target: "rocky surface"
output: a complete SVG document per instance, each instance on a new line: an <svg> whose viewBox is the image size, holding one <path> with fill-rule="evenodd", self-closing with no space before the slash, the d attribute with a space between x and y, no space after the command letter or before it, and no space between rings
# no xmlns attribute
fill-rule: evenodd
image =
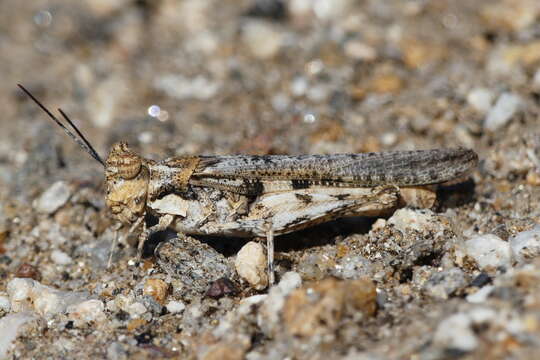
<svg viewBox="0 0 540 360"><path fill-rule="evenodd" d="M0 59L2 64L0 160L0 358L62 358L307 359L488 358L535 359L540 345L540 3L536 0L452 1L252 0L66 1L68 0L0 2ZM146 157L155 159L182 154L289 154L354 152L458 146L474 148L482 161L467 182L439 188L435 205L431 210L402 209L384 219L346 219L276 238L276 285L265 290L264 253L258 244L236 239L184 237L170 232L157 233L146 247L142 261L136 260L136 235L122 238L107 268L110 245L115 236L115 224L104 202L103 168L72 142L15 85L20 82L52 108L63 107L104 157L114 141L125 140Z"/></svg>

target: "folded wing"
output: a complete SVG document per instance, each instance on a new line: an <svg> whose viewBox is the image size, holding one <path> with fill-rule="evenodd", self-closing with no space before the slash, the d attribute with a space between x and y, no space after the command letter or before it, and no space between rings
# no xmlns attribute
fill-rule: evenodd
<svg viewBox="0 0 540 360"><path fill-rule="evenodd" d="M478 157L474 151L462 148L444 149L351 154L313 155L290 156L286 155L245 156L203 156L197 168L190 179L190 184L216 187L248 195L280 190L306 188L313 186L336 187L366 187L391 184L398 186L410 186L443 183L465 176L477 165Z"/></svg>

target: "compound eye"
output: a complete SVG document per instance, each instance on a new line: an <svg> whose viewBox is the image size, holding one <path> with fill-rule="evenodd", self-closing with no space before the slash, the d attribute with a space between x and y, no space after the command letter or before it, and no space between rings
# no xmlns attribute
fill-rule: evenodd
<svg viewBox="0 0 540 360"><path fill-rule="evenodd" d="M136 156L130 158L124 158L122 164L118 164L118 173L120 177L126 180L129 180L134 178L140 173L142 164L140 157Z"/></svg>
<svg viewBox="0 0 540 360"><path fill-rule="evenodd" d="M142 164L142 159L136 154L131 151L126 143L116 143L113 147L109 156L107 159L107 167L111 169L111 173L117 174L119 176L123 179L128 180L135 178L139 174L141 170Z"/></svg>

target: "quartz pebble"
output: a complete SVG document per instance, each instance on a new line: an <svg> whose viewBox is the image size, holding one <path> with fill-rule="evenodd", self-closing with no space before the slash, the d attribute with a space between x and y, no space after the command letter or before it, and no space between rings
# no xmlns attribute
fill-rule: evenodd
<svg viewBox="0 0 540 360"><path fill-rule="evenodd" d="M171 313L180 313L184 311L186 306L185 305L183 302L174 300L172 300L168 302L166 306L168 312L169 311Z"/></svg>
<svg viewBox="0 0 540 360"><path fill-rule="evenodd" d="M514 258L518 263L522 263L540 255L540 225L536 225L532 230L526 231L520 233L510 239L509 241L512 251Z"/></svg>
<svg viewBox="0 0 540 360"><path fill-rule="evenodd" d="M377 55L376 50L372 47L364 43L359 41L354 40L346 43L344 50L346 55L352 58L352 59L366 61L374 61Z"/></svg>
<svg viewBox="0 0 540 360"><path fill-rule="evenodd" d="M34 206L37 211L48 214L52 214L67 202L71 195L72 191L71 187L67 183L63 181L58 181L49 188L35 201Z"/></svg>
<svg viewBox="0 0 540 360"><path fill-rule="evenodd" d="M510 93L502 93L495 104L489 111L485 119L484 124L484 129L491 131L495 131L505 126L514 116L518 112L522 105L522 99L518 96L514 94Z"/></svg>
<svg viewBox="0 0 540 360"><path fill-rule="evenodd" d="M435 345L445 349L454 350L465 352L469 352L475 349L478 345L478 340L474 332L471 327L472 323L471 318L464 313L457 313L441 321L436 330L433 341L434 341Z"/></svg>
<svg viewBox="0 0 540 360"><path fill-rule="evenodd" d="M394 214L388 219L387 223L395 226L395 228L404 233L408 230L415 230L421 232L427 230L432 229L437 222L432 211L428 210L416 210L405 208L395 211Z"/></svg>
<svg viewBox="0 0 540 360"><path fill-rule="evenodd" d="M489 89L483 88L473 88L467 95L467 103L477 111L481 113L487 113L491 107L493 99L493 93Z"/></svg>
<svg viewBox="0 0 540 360"><path fill-rule="evenodd" d="M254 56L260 59L268 59L274 57L278 52L281 46L282 40L282 35L269 23L261 21L250 21L244 25L242 36L244 42Z"/></svg>
<svg viewBox="0 0 540 360"><path fill-rule="evenodd" d="M434 273L429 279L425 285L425 289L430 296L442 299L448 299L450 295L459 289L465 287L467 283L465 275L461 269L457 268L452 268L444 271Z"/></svg>
<svg viewBox="0 0 540 360"><path fill-rule="evenodd" d="M72 320L77 324L82 324L90 322L104 320L105 318L104 309L104 305L102 301L95 299L91 299L72 306L68 307L67 311L71 320Z"/></svg>
<svg viewBox="0 0 540 360"><path fill-rule="evenodd" d="M465 248L466 254L475 260L480 269L495 269L501 267L508 267L511 263L511 251L509 243L492 234L483 235L477 236L465 242Z"/></svg>
<svg viewBox="0 0 540 360"><path fill-rule="evenodd" d="M267 259L262 245L257 242L249 242L241 248L237 255L235 262L235 267L240 277L249 283L254 288L258 290L264 289L268 284L268 278L266 270Z"/></svg>
<svg viewBox="0 0 540 360"><path fill-rule="evenodd" d="M67 265L71 263L72 263L72 259L69 255L62 251L58 250L53 250L51 253L51 258L53 262L59 265Z"/></svg>
<svg viewBox="0 0 540 360"><path fill-rule="evenodd" d="M142 303L138 302L134 302L129 305L125 308L125 311L129 313L131 317L135 318L138 317L143 314L147 311L147 309Z"/></svg>
<svg viewBox="0 0 540 360"><path fill-rule="evenodd" d="M55 314L65 312L68 307L82 302L86 300L88 294L84 292L80 292L62 291L42 284L34 280L26 278L13 278L7 285L7 292L10 298L12 311L17 312L32 310L45 317L49 317Z"/></svg>

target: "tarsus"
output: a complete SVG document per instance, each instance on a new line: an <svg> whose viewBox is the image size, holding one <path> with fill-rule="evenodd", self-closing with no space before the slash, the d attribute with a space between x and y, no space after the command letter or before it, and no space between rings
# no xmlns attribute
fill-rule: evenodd
<svg viewBox="0 0 540 360"><path fill-rule="evenodd" d="M75 131L79 137L74 134L34 96L33 94L20 84L17 84L19 88L21 88L42 110L59 126L82 148L91 156L97 161L105 167L106 167L105 163L90 143L73 123L65 113L59 108L58 110L63 117L67 122Z"/></svg>

